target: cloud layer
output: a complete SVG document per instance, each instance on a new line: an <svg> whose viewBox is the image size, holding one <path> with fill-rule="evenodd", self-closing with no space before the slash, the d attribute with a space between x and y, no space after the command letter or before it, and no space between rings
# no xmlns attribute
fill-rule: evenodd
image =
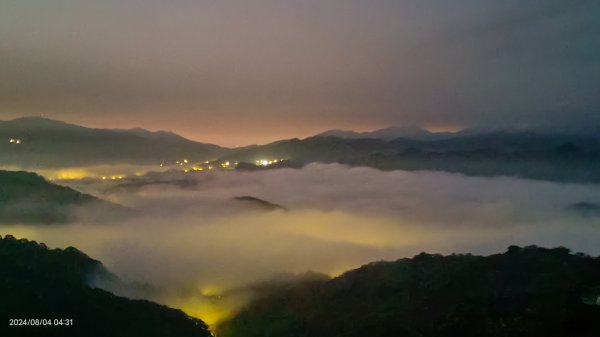
<svg viewBox="0 0 600 337"><path fill-rule="evenodd" d="M170 173L136 178L126 183L106 181L95 184L72 182L77 187L84 187L87 191L141 210L145 216L134 220L99 226L77 225L54 227L13 226L2 231L46 242L51 246L75 246L105 263L109 269L127 281L151 283L162 290L157 300L181 307L210 321L220 318L228 309L216 305L200 294L208 294L266 279L281 273L300 273L310 270L334 275L371 261L411 256L422 251L443 253L466 252L481 254L501 252L510 244L525 245L564 246L591 254L600 254L597 243L600 238L599 217L581 216L569 208L573 203L600 203L600 191L594 186L540 182L509 178L475 178L445 173L392 171L384 172L367 168L350 168L340 165L313 164L299 170L286 169L256 172ZM247 194L287 207L290 211L265 212L262 208L254 208L231 198ZM169 183L184 177L188 180L185 185Z"/></svg>

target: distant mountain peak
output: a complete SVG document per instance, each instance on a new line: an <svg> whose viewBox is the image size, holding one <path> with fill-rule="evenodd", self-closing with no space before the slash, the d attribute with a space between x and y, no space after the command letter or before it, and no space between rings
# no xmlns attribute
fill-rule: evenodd
<svg viewBox="0 0 600 337"><path fill-rule="evenodd" d="M112 131L122 133L127 133L132 134L146 138L159 139L167 139L181 141L189 141L188 139L175 133L171 131L159 130L153 131L138 127L134 128L126 129L109 129Z"/></svg>
<svg viewBox="0 0 600 337"><path fill-rule="evenodd" d="M25 116L23 117L19 117L9 120L6 121L9 122L34 122L38 121L42 122L61 123L66 123L61 121L49 118L42 116Z"/></svg>
<svg viewBox="0 0 600 337"><path fill-rule="evenodd" d="M317 136L328 137L334 137L351 139L366 138L389 140L400 138L405 138L415 140L437 140L445 138L453 134L448 132L431 132L424 128L413 124L409 124L407 125L403 125L391 126L371 131L359 132L348 130L336 129L328 130L317 135Z"/></svg>
<svg viewBox="0 0 600 337"><path fill-rule="evenodd" d="M59 127L76 126L65 122L44 117L40 116L27 116L5 121L0 121L0 123L11 125L19 126L40 127Z"/></svg>

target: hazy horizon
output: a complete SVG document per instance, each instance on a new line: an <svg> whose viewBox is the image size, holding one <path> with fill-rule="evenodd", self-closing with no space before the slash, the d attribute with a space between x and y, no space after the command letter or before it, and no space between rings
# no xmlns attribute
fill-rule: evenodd
<svg viewBox="0 0 600 337"><path fill-rule="evenodd" d="M598 115L600 106L596 85L600 80L599 2L591 0L572 2L553 0L536 3L459 0L450 2L438 0L425 3L416 0L363 2L340 0L328 1L244 1L212 2L128 0L124 1L60 0L51 2L9 1L0 4L1 73L0 86L0 119L43 114L48 117L93 127L167 129L192 139L231 146L267 142L278 139L301 137L329 129L371 130L391 125L417 124L430 128L452 129L475 126L492 127L535 125L584 125Z"/></svg>
<svg viewBox="0 0 600 337"><path fill-rule="evenodd" d="M40 118L52 120L93 129L105 129L109 130L113 129L118 130L129 130L139 128L154 132L171 132L190 140L203 143L208 143L226 147L230 147L256 145L262 145L284 139L301 138L307 138L328 131L334 130L359 132L358 133L375 131L387 128L400 127L415 127L423 129L433 133L442 132L459 132L467 128L441 127L430 127L413 124L407 125L398 124L396 125L383 125L379 127L364 129L348 129L336 128L322 129L316 128L314 132L304 134L292 134L284 138L277 138L269 139L261 143L253 143L235 144L226 142L224 143L210 142L203 138L197 138L189 137L184 134L179 132L176 130L156 128L145 128L138 125L134 125L126 127L116 125L113 127L109 126L105 127L101 127L93 125L89 125L85 122L79 123L67 120L62 120L49 117L45 115L28 115L0 120L0 122L8 122L24 118Z"/></svg>
<svg viewBox="0 0 600 337"><path fill-rule="evenodd" d="M330 131L347 131L359 133L367 133L390 128L418 128L431 133L444 133L457 134L463 131L491 132L500 131L539 131L551 133L564 133L562 132L575 133L580 131L586 133L600 130L600 124L562 125L544 125L544 123L523 125L518 124L493 127L489 126L472 125L467 127L452 127L430 126L414 124L406 124L384 125L373 128L357 128L353 129L334 127L326 129L320 129L317 127L314 132L306 133L297 133L287 134L282 138L268 138L263 142L255 143L225 142L221 143L217 142L213 142L205 138L196 138L188 136L173 129L149 128L145 128L138 125L132 125L125 127L116 125L112 127L101 127L85 123L77 123L72 121L55 119L44 115L29 115L0 120L0 122L9 122L14 120L32 118L41 118L65 123L92 129L121 130L125 130L142 129L153 132L168 132L176 134L190 140L202 143L212 144L228 148L242 147L254 145L266 145L277 141L297 138L302 139L314 136Z"/></svg>

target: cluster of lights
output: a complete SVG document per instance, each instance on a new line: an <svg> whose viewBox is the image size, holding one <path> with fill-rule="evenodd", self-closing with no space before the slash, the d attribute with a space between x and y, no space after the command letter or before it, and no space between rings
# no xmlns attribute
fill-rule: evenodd
<svg viewBox="0 0 600 337"><path fill-rule="evenodd" d="M196 164L192 164L188 159L184 159L174 162L179 166L186 166L182 168L185 173L202 171L209 170L214 170L218 168L227 169L233 168L239 164L238 160L234 162L226 161L220 163L208 161L204 161L203 163ZM108 176L101 176L100 179L104 181L113 180L121 180L126 177L123 175L112 175ZM160 163L159 166L164 168L170 164ZM273 161L266 161L269 163L275 163L279 160L275 160ZM137 173L134 175L138 176L142 175L142 173Z"/></svg>
<svg viewBox="0 0 600 337"><path fill-rule="evenodd" d="M188 169L184 169L184 172L189 173L187 172L196 171L204 171L204 168L202 167L193 166L192 168ZM212 169L212 167L207 168L210 169Z"/></svg>
<svg viewBox="0 0 600 337"><path fill-rule="evenodd" d="M10 140L9 138L9 143L15 144L19 144L22 142L20 141L22 140L18 139L11 138Z"/></svg>
<svg viewBox="0 0 600 337"><path fill-rule="evenodd" d="M124 179L124 176L122 175L114 175L112 176L102 176L101 180L119 180Z"/></svg>
<svg viewBox="0 0 600 337"><path fill-rule="evenodd" d="M270 160L266 159L262 159L260 160L256 160L255 162L256 166L268 166L283 161L283 159L276 159Z"/></svg>
<svg viewBox="0 0 600 337"><path fill-rule="evenodd" d="M200 163L194 164L186 158L182 160L178 160L174 163L178 166L183 166L182 168L184 172L200 171L220 169L231 169L238 165L237 161L233 162L227 161L220 162L207 160ZM168 164L161 163L159 166L162 167L168 166Z"/></svg>
<svg viewBox="0 0 600 337"><path fill-rule="evenodd" d="M177 165L182 166L190 164L192 164L193 163L189 160L187 159L181 159L183 160L178 160L174 163ZM166 166L168 166L168 164L161 163L159 166L161 167ZM208 164L211 162L209 161L204 161L203 164Z"/></svg>

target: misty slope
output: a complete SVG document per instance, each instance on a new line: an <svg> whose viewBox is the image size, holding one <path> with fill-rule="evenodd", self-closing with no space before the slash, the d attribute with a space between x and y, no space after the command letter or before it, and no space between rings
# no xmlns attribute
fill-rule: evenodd
<svg viewBox="0 0 600 337"><path fill-rule="evenodd" d="M565 248L547 249L533 247L520 248L513 246L505 253L485 257L468 255L441 256L422 253L411 259L372 263L327 281L315 280L283 283L266 289L243 310L220 326L217 332L221 337L254 336L309 336L313 337L406 336L436 337L447 336L600 336L600 327L596 324L600 316L598 301L600 293L600 259L571 254Z"/></svg>
<svg viewBox="0 0 600 337"><path fill-rule="evenodd" d="M429 142L434 142L431 144L445 145L451 148L457 145L483 147L490 147L492 142L505 147L512 142L516 145L526 146L528 142L536 143L543 146L543 141L548 141L553 144L575 141L575 142L593 139L597 147L600 140L600 127L592 125L594 124L573 129L553 130L546 130L542 128L516 129L469 128L454 132L432 132L414 125L394 126L367 132L359 132L348 130L332 129L316 135L314 137L335 137L347 139L377 139L389 141L400 139Z"/></svg>
<svg viewBox="0 0 600 337"><path fill-rule="evenodd" d="M531 132L496 132L484 134L457 136L449 139L430 141L423 141L400 138L389 141L368 138L350 139L334 137L313 137L301 140L295 139L281 141L261 146L246 147L235 151L222 159L251 163L266 158L282 158L303 164L314 162L332 163L336 162L353 166L367 166L385 170L433 170L459 173L476 176L511 176L554 181L600 183L600 138L592 134L576 135L552 134L542 134Z"/></svg>
<svg viewBox="0 0 600 337"><path fill-rule="evenodd" d="M394 126L367 132L359 132L348 130L341 130L335 129L326 131L316 135L317 136L326 137L331 136L340 138L355 139L365 138L386 140L388 141L399 138L403 138L415 140L437 140L451 138L455 134L448 132L431 132L425 129L415 126Z"/></svg>
<svg viewBox="0 0 600 337"><path fill-rule="evenodd" d="M98 220L112 216L130 216L132 212L124 207L101 200L90 195L84 194L70 188L54 184L47 181L42 177L33 173L18 171L6 171L0 170L0 223L41 224L67 223L76 219L89 220ZM78 212L80 207L86 207L87 215L83 212Z"/></svg>
<svg viewBox="0 0 600 337"><path fill-rule="evenodd" d="M125 163L132 164L157 164L163 161L174 161L183 158L193 158L197 160L207 160L226 153L226 149L210 144L204 144L188 140L170 132L152 132L142 129L121 130L99 129L87 128L58 121L36 117L29 117L6 121L0 121L0 162L4 165L18 165L36 167L56 167L84 165ZM9 139L19 139L20 144L10 143Z"/></svg>
<svg viewBox="0 0 600 337"><path fill-rule="evenodd" d="M0 295L2 299L0 313L3 323L0 327L0 335L5 336L166 336L196 337L210 336L206 326L202 321L188 317L181 311L147 301L126 299L102 290L88 287L88 280L95 275L109 275L100 262L92 259L83 253L72 247L65 249L50 249L33 241L17 240L8 235L0 240ZM8 326L8 320L14 318L42 318L73 319L73 326Z"/></svg>

